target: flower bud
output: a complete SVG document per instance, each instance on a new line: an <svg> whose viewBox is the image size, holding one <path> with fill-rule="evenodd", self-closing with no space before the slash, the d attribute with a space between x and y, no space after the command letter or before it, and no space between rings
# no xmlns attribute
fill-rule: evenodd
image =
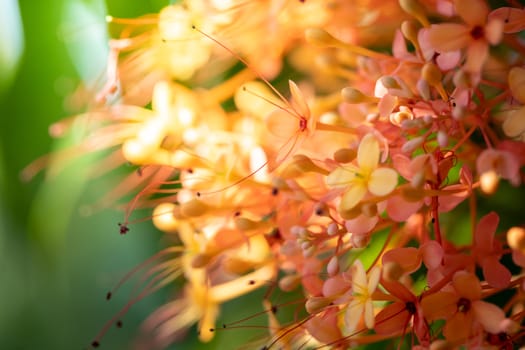
<svg viewBox="0 0 525 350"><path fill-rule="evenodd" d="M339 261L337 256L333 256L329 261L327 265L327 273L331 276L332 276L336 275L339 271Z"/></svg>
<svg viewBox="0 0 525 350"><path fill-rule="evenodd" d="M368 102L376 102L377 100L378 99L371 96L365 95L364 93L357 89L352 87L346 87L341 90L341 94L343 101L348 103L353 104Z"/></svg>
<svg viewBox="0 0 525 350"><path fill-rule="evenodd" d="M323 297L311 297L306 301L305 305L306 311L310 314L316 314L323 310L323 309L331 304L331 300L329 298Z"/></svg>
<svg viewBox="0 0 525 350"><path fill-rule="evenodd" d="M210 261L212 257L210 255L202 253L198 253L200 254L195 255L191 261L191 266L194 268L202 268L206 266Z"/></svg>
<svg viewBox="0 0 525 350"><path fill-rule="evenodd" d="M525 254L525 228L521 227L511 227L507 232L507 242L510 247L514 250L516 250L522 253L523 254Z"/></svg>
<svg viewBox="0 0 525 350"><path fill-rule="evenodd" d="M363 203L361 206L361 213L366 216L369 217L373 217L377 215L378 213L378 211L376 203Z"/></svg>
<svg viewBox="0 0 525 350"><path fill-rule="evenodd" d="M401 151L405 153L411 153L414 151L424 143L425 138L421 136L412 139L403 144L402 148L401 146Z"/></svg>
<svg viewBox="0 0 525 350"><path fill-rule="evenodd" d="M152 216L152 220L154 225L160 230L164 232L175 232L178 228L178 221L175 213L179 211L179 207L172 203L161 203L155 207Z"/></svg>
<svg viewBox="0 0 525 350"><path fill-rule="evenodd" d="M430 85L435 86L441 84L442 78L442 73L438 67L433 63L431 62L427 62L423 67L421 73L423 79L427 81Z"/></svg>
<svg viewBox="0 0 525 350"><path fill-rule="evenodd" d="M339 40L338 40L324 30L319 28L310 28L305 30L305 38L307 42L314 45L323 47L326 46L336 46L340 44Z"/></svg>
<svg viewBox="0 0 525 350"><path fill-rule="evenodd" d="M434 341L433 341L430 346L430 350L450 350L454 349L454 346L450 343L447 341L443 339L438 339Z"/></svg>
<svg viewBox="0 0 525 350"><path fill-rule="evenodd" d="M333 157L335 161L341 164L349 163L355 159L357 155L357 154L356 150L348 148L342 148L334 152L334 153Z"/></svg>
<svg viewBox="0 0 525 350"><path fill-rule="evenodd" d="M480 175L480 187L482 191L486 194L491 195L495 193L498 187L499 183L499 175L494 170L490 170Z"/></svg>
<svg viewBox="0 0 525 350"><path fill-rule="evenodd" d="M327 233L329 236L333 236L339 233L339 227L337 223L333 222L329 224L327 228Z"/></svg>
<svg viewBox="0 0 525 350"><path fill-rule="evenodd" d="M413 43L415 47L418 43L418 33L419 29L417 24L413 21L409 20L405 20L401 25L401 31L405 38L412 42Z"/></svg>
<svg viewBox="0 0 525 350"><path fill-rule="evenodd" d="M197 217L201 216L206 213L209 209L209 208L205 203L198 199L194 198L180 205L180 210L182 215L188 217Z"/></svg>
<svg viewBox="0 0 525 350"><path fill-rule="evenodd" d="M297 288L300 285L301 279L299 275L293 274L294 275L289 275L285 276L279 280L278 284L280 289L286 292L290 292Z"/></svg>
<svg viewBox="0 0 525 350"><path fill-rule="evenodd" d="M422 25L426 27L430 25L429 24L427 17L426 19L425 8L416 0L399 0L399 3L402 9L409 14L416 18Z"/></svg>

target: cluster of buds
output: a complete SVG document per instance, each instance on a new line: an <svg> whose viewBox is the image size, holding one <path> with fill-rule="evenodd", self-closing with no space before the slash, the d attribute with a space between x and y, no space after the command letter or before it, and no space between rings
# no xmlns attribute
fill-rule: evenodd
<svg viewBox="0 0 525 350"><path fill-rule="evenodd" d="M525 27L525 10L515 1L493 9L486 0L328 0L189 0L169 5L156 14L134 19L107 18L111 26L120 29L120 36L109 41L110 52L106 79L95 97L94 108L82 116L92 128L80 148L85 152L111 150L107 165L130 164L137 167L101 201L104 206L133 193L119 232L129 232L136 209L150 208L152 223L174 243L148 261L144 279L149 281L135 301L177 279L184 281L183 292L149 317L143 328L149 331L156 347L166 347L195 324L201 341L213 339L221 304L263 287L299 294L295 319L282 323L275 315L270 293L262 302L268 322L265 349L345 348L385 341L416 349L510 349L524 341L525 295L525 228L499 225L501 207L482 212L476 203L498 193L503 186L521 186L525 161L525 47L522 34ZM470 224L461 240L453 238L454 221L465 215ZM107 326L91 345L100 346Z"/></svg>

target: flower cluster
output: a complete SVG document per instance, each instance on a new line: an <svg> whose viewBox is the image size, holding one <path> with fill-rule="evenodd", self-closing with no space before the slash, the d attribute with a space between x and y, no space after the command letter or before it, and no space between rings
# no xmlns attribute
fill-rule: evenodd
<svg viewBox="0 0 525 350"><path fill-rule="evenodd" d="M197 323L199 337L204 343L213 337L221 304L264 286L301 294L298 317L285 325L275 317L270 299L262 300L268 319L268 340L264 348L348 348L387 340L417 349L510 349L523 342L525 310L525 228L499 225L498 207L489 213L478 211L477 200L497 194L501 181L516 187L522 184L525 161L525 50L522 33L525 28L525 11L512 1L504 7L491 8L487 0L329 0L271 0L237 1L189 0L164 7L159 14L135 19L107 18L111 25L120 30L120 37L111 40L106 79L95 98L96 108L77 118L86 120L93 129L79 148L86 152L111 150L107 165L131 164L137 167L101 203L106 206L133 192L120 228L122 235L131 228L134 209L151 208L151 222L175 242L150 260L144 277L148 282L135 301L178 278L184 281L183 293L151 315L145 324L157 347L167 347L189 327ZM454 219L462 215L471 218L467 242L459 242L450 234ZM98 336L91 346L103 344Z"/></svg>

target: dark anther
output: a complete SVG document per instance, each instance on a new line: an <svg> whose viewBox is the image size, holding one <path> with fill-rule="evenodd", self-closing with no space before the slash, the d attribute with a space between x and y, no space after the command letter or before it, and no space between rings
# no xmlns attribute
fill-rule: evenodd
<svg viewBox="0 0 525 350"><path fill-rule="evenodd" d="M408 314L414 315L416 312L417 311L416 306L414 302L408 301L410 302L406 302L405 305L406 310L410 313Z"/></svg>
<svg viewBox="0 0 525 350"><path fill-rule="evenodd" d="M274 187L273 189L272 187L272 192L271 192L273 196L275 196L279 193L279 189Z"/></svg>
<svg viewBox="0 0 525 350"><path fill-rule="evenodd" d="M465 313L469 311L471 306L471 301L465 298L460 298L457 303L458 312L459 311Z"/></svg>
<svg viewBox="0 0 525 350"><path fill-rule="evenodd" d="M484 37L484 29L483 27L478 25L479 26L475 26L471 31L470 34L473 39L476 40L480 39Z"/></svg>
<svg viewBox="0 0 525 350"><path fill-rule="evenodd" d="M118 223L119 229L120 234L125 234L129 231L129 227L128 229L127 225L120 223Z"/></svg>
<svg viewBox="0 0 525 350"><path fill-rule="evenodd" d="M99 343L98 341L93 341L91 344L92 347L97 348L98 348L100 344Z"/></svg>
<svg viewBox="0 0 525 350"><path fill-rule="evenodd" d="M106 300L110 300L112 296L112 293L111 292L107 292L106 296Z"/></svg>

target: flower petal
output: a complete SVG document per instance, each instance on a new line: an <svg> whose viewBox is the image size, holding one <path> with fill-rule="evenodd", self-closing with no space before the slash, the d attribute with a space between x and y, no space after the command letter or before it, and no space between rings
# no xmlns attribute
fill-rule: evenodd
<svg viewBox="0 0 525 350"><path fill-rule="evenodd" d="M481 218L476 226L474 237L474 241L476 248L484 252L491 252L493 249L493 244L494 236L496 232L499 221L499 216L495 212L491 212Z"/></svg>
<svg viewBox="0 0 525 350"><path fill-rule="evenodd" d="M374 330L379 334L391 334L403 331L403 329L407 327L410 315L406 309L405 303L397 302L389 305L379 312L376 317L375 322Z"/></svg>
<svg viewBox="0 0 525 350"><path fill-rule="evenodd" d="M437 293L429 295L423 298L422 297L421 305L425 318L431 321L442 319L446 319L452 316L457 310L457 301L458 299L456 293L446 292L437 292Z"/></svg>
<svg viewBox="0 0 525 350"><path fill-rule="evenodd" d="M472 309L477 321L481 323L485 330L490 333L496 334L502 331L500 327L501 322L505 319L505 314L502 309L495 305L484 301L479 300L472 303Z"/></svg>
<svg viewBox="0 0 525 350"><path fill-rule="evenodd" d="M478 279L474 274L462 271L460 271L454 274L452 283L459 296L471 300L479 300L481 297L481 287L480 283Z"/></svg>
<svg viewBox="0 0 525 350"><path fill-rule="evenodd" d="M345 221L345 228L353 234L362 235L367 233L371 231L376 225L380 218L376 215L372 217L367 216L360 213L356 218Z"/></svg>
<svg viewBox="0 0 525 350"><path fill-rule="evenodd" d="M364 306L358 299L353 299L348 305L345 312L344 317L345 326L347 332L352 332L356 330L358 324L361 319L364 310Z"/></svg>
<svg viewBox="0 0 525 350"><path fill-rule="evenodd" d="M396 171L390 168L378 168L373 171L370 177L368 184L368 190L373 194L377 196L382 196L386 195L390 193L394 190L397 185L398 181L398 175Z"/></svg>
<svg viewBox="0 0 525 350"><path fill-rule="evenodd" d="M371 134L367 134L362 139L358 149L357 161L360 168L365 172L369 173L376 168L379 161L380 152L379 143L375 137Z"/></svg>
<svg viewBox="0 0 525 350"><path fill-rule="evenodd" d="M506 267L499 262L499 258L493 255L484 258L482 266L483 274L489 285L495 288L504 288L508 286L511 280L512 275Z"/></svg>
<svg viewBox="0 0 525 350"><path fill-rule="evenodd" d="M328 187L335 188L343 188L351 185L355 177L357 170L354 166L346 166L344 167L339 167L333 170L326 178L326 183Z"/></svg>
<svg viewBox="0 0 525 350"><path fill-rule="evenodd" d="M417 270L420 266L422 261L418 249L414 247L402 247L400 248L392 249L386 252L383 256L382 260L384 264L391 262L395 262L402 268L404 273L411 273Z"/></svg>
<svg viewBox="0 0 525 350"><path fill-rule="evenodd" d="M462 24L448 23L432 25L428 30L428 39L431 46L438 52L447 52L461 49L467 46L471 39L469 32L470 28Z"/></svg>
<svg viewBox="0 0 525 350"><path fill-rule="evenodd" d="M455 8L456 12L465 22L471 26L482 25L486 22L489 11L489 9L485 1L486 0L462 0L458 1L455 1Z"/></svg>
<svg viewBox="0 0 525 350"><path fill-rule="evenodd" d="M362 200L365 195L367 191L366 187L362 183L358 183L351 187L343 194L339 207L341 211L347 211L352 209Z"/></svg>
<svg viewBox="0 0 525 350"><path fill-rule="evenodd" d="M464 66L465 70L469 72L476 73L480 72L483 65L488 57L489 49L488 45L485 41L481 40L477 40L469 44L467 51L466 56L467 54L467 59Z"/></svg>

